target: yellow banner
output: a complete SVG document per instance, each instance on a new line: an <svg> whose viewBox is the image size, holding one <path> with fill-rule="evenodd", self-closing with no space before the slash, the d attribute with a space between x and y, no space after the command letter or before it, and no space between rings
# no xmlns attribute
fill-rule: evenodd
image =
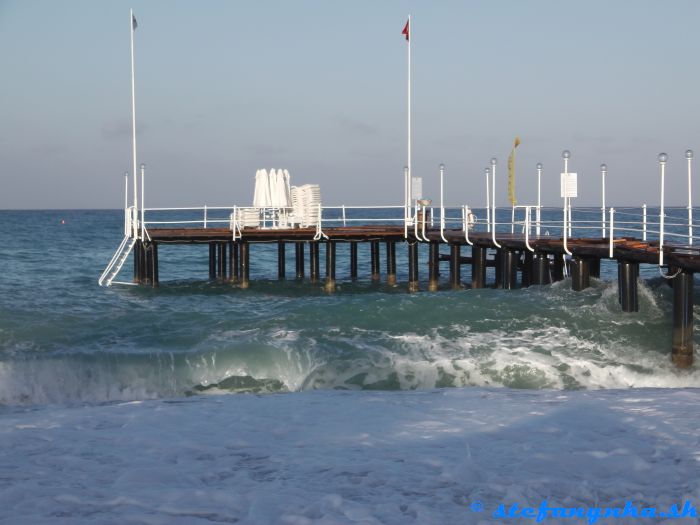
<svg viewBox="0 0 700 525"><path fill-rule="evenodd" d="M518 136L514 139L514 144L508 159L508 198L511 206L515 206L517 202L515 195L515 149L519 146L521 142Z"/></svg>

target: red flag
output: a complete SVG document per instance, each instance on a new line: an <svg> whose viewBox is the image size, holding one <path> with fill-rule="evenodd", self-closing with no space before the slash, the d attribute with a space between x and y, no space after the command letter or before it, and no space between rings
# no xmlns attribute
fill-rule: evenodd
<svg viewBox="0 0 700 525"><path fill-rule="evenodd" d="M402 35L405 35L407 41L409 41L409 21L407 21L405 26L402 32Z"/></svg>

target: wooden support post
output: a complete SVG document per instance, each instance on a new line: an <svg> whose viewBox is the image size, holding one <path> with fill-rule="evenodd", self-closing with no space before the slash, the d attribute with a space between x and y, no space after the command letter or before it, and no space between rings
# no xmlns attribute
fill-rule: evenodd
<svg viewBox="0 0 700 525"><path fill-rule="evenodd" d="M431 241L429 244L429 276L428 291L437 291L439 287L439 250L440 244L436 241Z"/></svg>
<svg viewBox="0 0 700 525"><path fill-rule="evenodd" d="M532 281L532 285L541 285L550 284L550 265L548 256L544 253L536 252L533 258Z"/></svg>
<svg viewBox="0 0 700 525"><path fill-rule="evenodd" d="M380 281L380 260L379 245L379 241L373 240L371 243L371 281Z"/></svg>
<svg viewBox="0 0 700 525"><path fill-rule="evenodd" d="M152 245L152 255L151 260L152 264L151 275L151 283L153 287L159 287L159 272L158 251L158 247L157 243L153 242Z"/></svg>
<svg viewBox="0 0 700 525"><path fill-rule="evenodd" d="M286 246L285 241L279 239L278 244L278 279L283 280L286 278Z"/></svg>
<svg viewBox="0 0 700 525"><path fill-rule="evenodd" d="M358 243L354 241L350 243L350 276L353 281L357 279L358 275L358 265L357 261L358 247Z"/></svg>
<svg viewBox="0 0 700 525"><path fill-rule="evenodd" d="M521 278L521 285L523 288L528 287L532 284L532 280L534 265L534 253L526 249L524 252L523 260L523 264Z"/></svg>
<svg viewBox="0 0 700 525"><path fill-rule="evenodd" d="M450 245L450 281L452 289L457 289L461 288L461 262L460 245L455 243Z"/></svg>
<svg viewBox="0 0 700 525"><path fill-rule="evenodd" d="M142 241L137 240L134 246L133 257L134 264L133 283L141 283L141 272L140 267L141 261Z"/></svg>
<svg viewBox="0 0 700 525"><path fill-rule="evenodd" d="M508 249L501 249L500 254L502 285L502 289L513 289L517 288L517 272L518 254L516 251Z"/></svg>
<svg viewBox="0 0 700 525"><path fill-rule="evenodd" d="M409 276L408 291L411 292L415 292L419 290L419 285L418 278L419 280L418 263L418 242L408 242Z"/></svg>
<svg viewBox="0 0 700 525"><path fill-rule="evenodd" d="M391 286L396 285L396 262L395 241L386 241L387 273L387 284Z"/></svg>
<svg viewBox="0 0 700 525"><path fill-rule="evenodd" d="M471 273L472 277L472 281L471 285L472 289L479 289L485 287L486 279L486 260L487 250L485 247L473 245L472 248L472 269Z"/></svg>
<svg viewBox="0 0 700 525"><path fill-rule="evenodd" d="M295 247L296 279L304 279L304 241L296 241L295 243Z"/></svg>
<svg viewBox="0 0 700 525"><path fill-rule="evenodd" d="M216 277L216 242L209 242L209 279L213 281Z"/></svg>
<svg viewBox="0 0 700 525"><path fill-rule="evenodd" d="M334 292L336 289L335 269L336 265L336 241L328 241L326 244L326 266L325 283L324 288L326 292Z"/></svg>
<svg viewBox="0 0 700 525"><path fill-rule="evenodd" d="M621 307L624 312L635 312L639 311L638 298L638 286L639 264L628 261L618 261L618 296Z"/></svg>
<svg viewBox="0 0 700 525"><path fill-rule="evenodd" d="M590 277L600 278L601 266L601 260L598 258L593 258L589 260L589 271Z"/></svg>
<svg viewBox="0 0 700 525"><path fill-rule="evenodd" d="M575 256L571 260L571 268L572 290L577 291L581 291L589 287L590 287L590 272L589 259L581 257Z"/></svg>
<svg viewBox="0 0 700 525"><path fill-rule="evenodd" d="M240 257L241 277L240 284L241 288L248 288L249 286L250 274L249 269L250 271L249 264L250 260L249 253L249 243L246 241L240 241Z"/></svg>
<svg viewBox="0 0 700 525"><path fill-rule="evenodd" d="M317 282L319 278L319 242L310 242L309 246L310 258L310 280L313 282Z"/></svg>
<svg viewBox="0 0 700 525"><path fill-rule="evenodd" d="M673 279L673 325L672 348L672 362L677 366L681 368L687 368L691 366L693 362L693 297L694 275L692 272L682 271Z"/></svg>
<svg viewBox="0 0 700 525"><path fill-rule="evenodd" d="M555 254L552 264L552 271L551 278L552 282L556 282L564 280L564 265L565 263L563 254Z"/></svg>

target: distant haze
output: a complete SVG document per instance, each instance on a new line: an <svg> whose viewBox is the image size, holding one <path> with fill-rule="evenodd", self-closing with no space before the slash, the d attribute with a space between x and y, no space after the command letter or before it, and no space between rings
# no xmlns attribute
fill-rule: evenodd
<svg viewBox="0 0 700 525"><path fill-rule="evenodd" d="M493 155L498 158L498 204L506 205L507 159L515 135L522 139L516 158L516 192L519 204L535 203L536 162L544 163L543 205L558 207L562 149L572 150L570 169L579 173L579 197L573 205L600 205L600 163L608 164L607 202L618 206L659 203L658 152L668 152L667 204L687 204L686 148L700 150L699 88L700 2L694 0L614 2L609 0L453 1L223 1L185 1L0 0L0 182L0 208L119 208L123 202L123 175L131 166L130 111L129 7L133 7L139 26L136 32L138 161L147 164L147 206L251 205L256 168L289 168L293 184L320 183L324 204L402 204L403 167L406 163L406 40L400 35L409 11L413 18L413 176L422 176L425 197L438 198L438 164L445 163L447 204L484 206L484 169ZM695 188L700 192L700 164Z"/></svg>

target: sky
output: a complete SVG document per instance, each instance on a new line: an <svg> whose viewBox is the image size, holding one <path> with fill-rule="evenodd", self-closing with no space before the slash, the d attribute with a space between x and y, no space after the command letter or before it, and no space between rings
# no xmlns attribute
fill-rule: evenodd
<svg viewBox="0 0 700 525"><path fill-rule="evenodd" d="M563 171L562 150L571 150L570 171L579 172L579 195L573 206L601 206L600 163L608 165L606 197L608 205L658 204L660 185L658 153L669 154L666 177L667 204L687 205L686 148L700 150L700 65L698 59L700 1L603 0L377 1L330 2L319 0L273 1L113 0L0 0L0 209L67 208L121 208L124 198L124 174L131 166L129 8L133 8L139 24L135 34L138 162L146 164L146 206L251 205L256 168L288 168L293 184L319 183L325 205L380 205L403 204L403 168L406 162L407 43L401 35L408 13L412 13L413 175L423 177L424 197L439 199L438 166L444 162L446 204L479 207L485 203L485 169L491 157L497 157L497 204L507 205L506 163L515 135L523 141L516 153L516 194L519 204L536 204L536 162L543 162L542 205L559 207L559 173ZM693 192L700 198L700 179Z"/></svg>

